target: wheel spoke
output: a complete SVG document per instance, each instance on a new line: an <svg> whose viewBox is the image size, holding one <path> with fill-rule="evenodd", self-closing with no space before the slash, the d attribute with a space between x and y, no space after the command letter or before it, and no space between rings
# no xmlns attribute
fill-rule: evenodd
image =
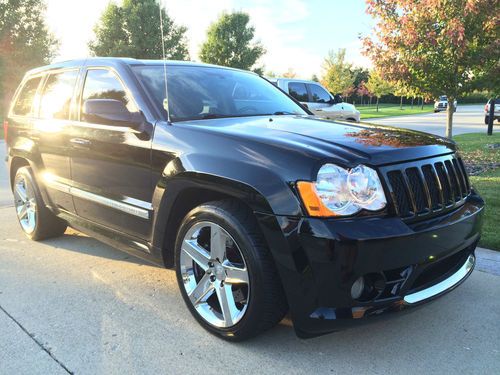
<svg viewBox="0 0 500 375"><path fill-rule="evenodd" d="M210 242L210 254L213 259L218 259L222 263L225 258L226 246L226 241L227 237L225 233L221 229L218 225L212 224L210 228L211 237Z"/></svg>
<svg viewBox="0 0 500 375"><path fill-rule="evenodd" d="M204 270L206 271L208 268L208 263L210 259L210 255L200 246L196 242L196 240L184 240L182 246L182 250Z"/></svg>
<svg viewBox="0 0 500 375"><path fill-rule="evenodd" d="M35 224L35 211L30 209L28 211L27 209L28 221L28 222L30 226L34 226Z"/></svg>
<svg viewBox="0 0 500 375"><path fill-rule="evenodd" d="M215 287L218 299L221 309L223 317L225 327L233 326L233 320L236 316L239 311L236 306L233 294L231 289L231 285L224 283L222 287L219 283L216 287Z"/></svg>
<svg viewBox="0 0 500 375"><path fill-rule="evenodd" d="M230 265L223 265L226 275L225 282L231 284L248 284L249 280L248 279L248 272L246 269L240 268L235 267Z"/></svg>
<svg viewBox="0 0 500 375"><path fill-rule="evenodd" d="M210 276L206 273L189 295L190 300L195 307L199 304L206 301L213 293L214 289L213 285L210 281Z"/></svg>
<svg viewBox="0 0 500 375"><path fill-rule="evenodd" d="M27 208L25 204L22 205L17 208L18 219L19 218L21 220L25 218L27 216L28 212Z"/></svg>
<svg viewBox="0 0 500 375"><path fill-rule="evenodd" d="M27 196L25 188L22 187L20 183L17 183L15 187L15 190L18 196L22 201L23 203L27 201Z"/></svg>

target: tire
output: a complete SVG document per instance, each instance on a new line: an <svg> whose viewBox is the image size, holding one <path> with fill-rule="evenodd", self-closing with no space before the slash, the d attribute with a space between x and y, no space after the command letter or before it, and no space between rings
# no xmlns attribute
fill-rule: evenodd
<svg viewBox="0 0 500 375"><path fill-rule="evenodd" d="M209 332L229 341L242 341L257 335L271 328L281 321L288 310L286 299L272 256L258 227L255 216L247 207L235 200L224 200L204 204L190 211L182 222L177 236L175 257L177 280L184 300L194 318ZM199 261L194 261L190 253L194 252ZM216 244L225 242L224 251ZM220 301L228 301L224 310Z"/></svg>
<svg viewBox="0 0 500 375"><path fill-rule="evenodd" d="M14 200L18 220L22 230L28 238L37 241L62 235L67 228L67 224L56 216L46 207L35 179L32 171L30 167L22 167L17 170L14 180L13 188Z"/></svg>

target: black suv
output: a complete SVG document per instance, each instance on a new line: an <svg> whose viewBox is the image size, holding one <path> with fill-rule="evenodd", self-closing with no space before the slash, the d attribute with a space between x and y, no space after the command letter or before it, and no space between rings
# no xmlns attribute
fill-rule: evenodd
<svg viewBox="0 0 500 375"><path fill-rule="evenodd" d="M475 264L474 251L480 235L483 201L470 184L454 142L414 131L365 124L359 125L316 119L307 109L266 80L250 72L192 63L97 58L57 64L28 71L15 96L5 127L10 175L17 213L22 230L34 241L62 234L68 225L125 251L155 263L175 268L181 293L193 316L208 330L229 340L243 340L275 325L290 311L296 332L302 338L330 332L372 316L418 305L453 289L468 277Z"/></svg>

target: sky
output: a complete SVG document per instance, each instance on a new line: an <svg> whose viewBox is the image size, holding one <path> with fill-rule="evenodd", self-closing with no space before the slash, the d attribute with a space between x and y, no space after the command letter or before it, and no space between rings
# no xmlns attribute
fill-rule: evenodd
<svg viewBox="0 0 500 375"><path fill-rule="evenodd" d="M263 44L267 51L260 61L260 65L264 65L265 71L271 71L282 74L291 69L301 78L309 78L314 74L321 76L322 63L329 50L346 49L347 59L357 66L370 67L369 59L361 55L359 35L368 35L373 22L365 12L365 0L192 0L161 0L169 15L178 24L186 26L191 59L198 61L198 51L206 36L207 27L223 12L244 11L250 14L251 24L255 27L257 39ZM47 19L49 27L61 43L57 60L64 60L90 56L87 45L93 36L93 28L103 10L110 1L106 0L47 0ZM116 4L121 0L114 0Z"/></svg>

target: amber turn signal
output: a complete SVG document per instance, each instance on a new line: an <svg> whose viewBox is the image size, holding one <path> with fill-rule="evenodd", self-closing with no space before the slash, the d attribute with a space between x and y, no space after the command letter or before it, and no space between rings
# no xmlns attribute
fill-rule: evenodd
<svg viewBox="0 0 500 375"><path fill-rule="evenodd" d="M296 183L300 196L309 216L318 217L326 217L337 216L333 212L328 209L321 201L315 189L314 182L300 181Z"/></svg>

